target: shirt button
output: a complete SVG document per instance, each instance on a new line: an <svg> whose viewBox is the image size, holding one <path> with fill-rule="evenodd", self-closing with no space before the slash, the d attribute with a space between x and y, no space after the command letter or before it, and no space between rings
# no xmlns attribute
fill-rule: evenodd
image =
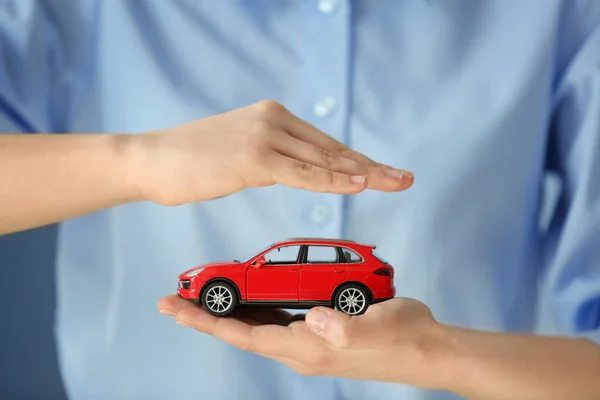
<svg viewBox="0 0 600 400"><path fill-rule="evenodd" d="M329 14L333 12L336 8L338 1L334 0L318 0L318 8L321 13L325 14Z"/></svg>
<svg viewBox="0 0 600 400"><path fill-rule="evenodd" d="M317 225L322 226L326 224L330 221L331 217L331 211L329 207L324 204L315 206L310 213L310 218L313 223Z"/></svg>
<svg viewBox="0 0 600 400"><path fill-rule="evenodd" d="M335 110L336 104L334 97L325 97L317 102L314 107L314 112L317 117L325 117L331 114Z"/></svg>

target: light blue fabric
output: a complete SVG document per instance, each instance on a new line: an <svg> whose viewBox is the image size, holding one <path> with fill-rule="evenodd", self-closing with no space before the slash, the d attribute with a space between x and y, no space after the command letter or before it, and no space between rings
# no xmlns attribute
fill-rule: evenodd
<svg viewBox="0 0 600 400"><path fill-rule="evenodd" d="M539 309L548 308L561 334L583 336L600 341L600 2L567 0L453 1L442 0L282 1L233 0L219 1L63 1L5 0L0 3L0 107L4 130L137 133L172 126L246 105L264 98L274 99L334 137L380 161L415 172L415 184L408 192L389 194L369 191L353 197L307 193L280 187L246 191L214 201L171 208L144 203L118 207L62 223L59 237L57 335L62 371L68 393L74 399L345 399L450 399L454 396L392 384L300 376L283 366L179 326L155 310L157 299L174 291L178 273L200 263L242 257L288 236L344 237L377 244L379 253L395 266L398 296L414 297L429 305L438 321L486 330L532 332ZM546 172L554 170L564 188L547 234L539 230L543 183Z"/></svg>

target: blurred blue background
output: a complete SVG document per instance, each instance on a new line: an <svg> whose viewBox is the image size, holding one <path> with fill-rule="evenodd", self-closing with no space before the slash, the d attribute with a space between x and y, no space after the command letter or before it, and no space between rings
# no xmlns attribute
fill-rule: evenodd
<svg viewBox="0 0 600 400"><path fill-rule="evenodd" d="M56 303L55 292L54 262L56 246L57 226L49 226L34 230L0 237L0 270L3 275L0 281L0 303L4 307L0 333L0 399L66 399L59 371L53 333L54 308Z"/></svg>

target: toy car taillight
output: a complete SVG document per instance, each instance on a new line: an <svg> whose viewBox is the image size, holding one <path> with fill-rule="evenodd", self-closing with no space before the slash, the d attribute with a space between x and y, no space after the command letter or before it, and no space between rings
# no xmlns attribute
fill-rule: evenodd
<svg viewBox="0 0 600 400"><path fill-rule="evenodd" d="M382 276L393 277L393 273L391 269L386 267L385 267L377 269L373 272L375 275Z"/></svg>

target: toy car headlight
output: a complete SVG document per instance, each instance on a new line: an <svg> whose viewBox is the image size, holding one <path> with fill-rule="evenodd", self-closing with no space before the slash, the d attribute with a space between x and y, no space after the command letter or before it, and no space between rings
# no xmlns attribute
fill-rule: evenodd
<svg viewBox="0 0 600 400"><path fill-rule="evenodd" d="M199 268L192 271L191 271L184 276L188 277L193 277L197 275L205 269L203 268Z"/></svg>

